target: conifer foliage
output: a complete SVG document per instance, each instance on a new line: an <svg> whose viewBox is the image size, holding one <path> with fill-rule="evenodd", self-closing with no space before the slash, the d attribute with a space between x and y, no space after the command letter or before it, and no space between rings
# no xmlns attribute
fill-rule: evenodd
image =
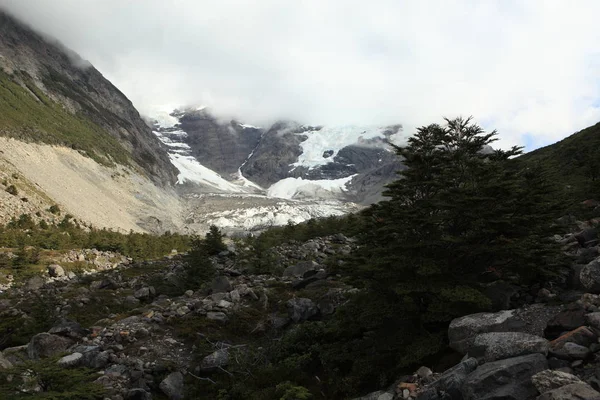
<svg viewBox="0 0 600 400"><path fill-rule="evenodd" d="M500 279L524 284L545 279L552 274L552 268L558 261L557 251L549 239L551 222L556 203L552 186L538 169L518 169L509 159L521 153L521 149L495 150L490 146L496 139L496 131L487 133L470 119L458 118L420 128L405 147L394 147L408 169L399 172L401 178L389 185L385 194L390 199L373 206L364 213L367 227L360 238L361 245L345 268L356 284L364 289L352 306L353 312L346 318L339 312L338 329L356 338L348 358L355 360L354 366L361 365L360 351L370 356L369 364L391 372L397 368L417 362L441 349L448 322L453 318L491 308L491 301L483 294L482 283ZM360 380L377 378L363 376Z"/></svg>

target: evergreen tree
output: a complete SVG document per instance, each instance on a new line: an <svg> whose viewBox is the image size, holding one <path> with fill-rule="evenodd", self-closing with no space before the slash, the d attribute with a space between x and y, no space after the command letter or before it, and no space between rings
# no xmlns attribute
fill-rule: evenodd
<svg viewBox="0 0 600 400"><path fill-rule="evenodd" d="M345 376L356 376L356 388L368 381L392 379L401 368L414 364L442 349L448 323L451 319L470 313L490 309L491 302L481 291L481 283L491 277L525 283L550 277L553 267L559 260L557 247L548 239L551 234L550 226L556 207L552 186L538 169L518 169L510 159L522 152L517 146L507 150L492 150L491 145L496 139L496 131L488 133L469 119L456 118L443 125L435 124L420 128L405 147L394 147L408 169L400 171L400 179L389 185L385 194L390 199L371 207L364 214L367 226L360 237L360 246L344 269L365 291L337 315L331 327L335 340L322 349L321 361L340 370L346 361L352 360L352 371L344 371ZM341 351L336 342L351 343L345 351Z"/></svg>

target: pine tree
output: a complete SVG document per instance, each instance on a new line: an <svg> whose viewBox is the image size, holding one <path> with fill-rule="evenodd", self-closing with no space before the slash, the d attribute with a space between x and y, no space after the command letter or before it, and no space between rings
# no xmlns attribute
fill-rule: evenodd
<svg viewBox="0 0 600 400"><path fill-rule="evenodd" d="M385 194L390 199L370 207L364 214L368 224L360 238L360 246L344 269L353 277L354 283L363 287L363 292L351 305L350 312L338 314L336 331L341 332L352 345L345 357L352 360L356 371L347 373L364 375L359 380L375 379L365 367L370 364L395 373L396 369L413 364L443 348L443 338L450 320L469 313L490 309L491 302L481 291L481 282L491 277L523 283L544 279L550 276L559 251L548 238L555 204L551 185L537 169L521 170L510 159L522 152L517 146L507 150L492 150L490 145L496 140L497 132L486 133L469 119L456 118L441 125L435 124L419 128L415 136L410 138L406 147L394 147L408 168L400 172L400 179L389 185Z"/></svg>

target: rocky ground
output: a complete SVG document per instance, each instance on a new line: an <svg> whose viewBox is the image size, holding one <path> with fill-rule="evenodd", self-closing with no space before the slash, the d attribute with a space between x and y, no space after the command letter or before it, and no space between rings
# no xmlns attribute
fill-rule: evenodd
<svg viewBox="0 0 600 400"><path fill-rule="evenodd" d="M502 290L506 295L506 309L495 313L481 313L465 316L451 321L448 332L450 347L463 356L462 362L439 374L424 366L418 369L414 375L400 377L396 384L386 390L375 392L355 400L381 400L404 399L433 400L572 400L599 400L600 395L600 251L598 230L600 218L581 223L564 217L560 222L571 225L572 233L554 236L572 262L570 269L564 272L565 286L539 288L535 297L508 286ZM530 303L514 309L509 306L525 296L532 296Z"/></svg>
<svg viewBox="0 0 600 400"><path fill-rule="evenodd" d="M136 263L115 253L81 250L63 254L40 275L15 283L0 296L1 345L0 368L51 361L55 367L69 371L90 368L96 376L94 380L105 388L107 399L159 399L204 398L189 392L196 381L211 382L222 374L242 374L255 363L259 363L269 341L280 336L285 329L308 320L328 318L356 290L329 272L340 256L349 254L356 245L342 234L303 242L295 242L275 248L277 271L266 275L252 275L241 257L233 257L234 252L243 253L244 248L231 248L212 259L219 275L201 287L185 290L184 258L176 253L157 261ZM399 377L393 386L360 398L366 400L418 399L422 400L529 399L600 399L600 250L598 234L599 218L582 223L568 218L560 220L571 233L553 237L573 263L562 271L555 286L517 287L508 282L490 284L490 296L502 311L467 315L451 322L448 333L450 346L462 361L445 371L422 366L412 375ZM33 375L11 379L22 379L19 390L33 394L45 390ZM23 332L7 331L7 324L12 328L19 324L25 327ZM77 272L68 267L74 263L83 263ZM40 319L48 323L41 330Z"/></svg>
<svg viewBox="0 0 600 400"><path fill-rule="evenodd" d="M181 399L191 382L198 380L211 381L214 373L229 374L246 365L248 357L260 357L260 352L250 352L263 338L274 335L292 325L311 319L328 318L353 290L328 273L326 267L339 255L349 253L355 245L342 234L278 247L275 252L279 269L277 275L253 275L244 273L245 264L237 264L229 250L214 258L219 273L210 283L196 290L182 290L183 258L175 254L154 262L132 263L126 258L116 259L115 255L92 250L72 251L48 266L44 273L14 285L0 296L0 320L16 322L25 326L33 319L46 318L48 323L44 331L23 332L27 340L17 347L14 336L7 335L6 323L2 327L4 349L0 356L0 370L28 362L52 361L57 367L74 371L85 367L93 369L97 375L96 382L106 387L108 399L145 399L158 398ZM43 391L45 387L34 378L23 376L18 390L35 395ZM76 261L89 265L76 273L69 272L61 266Z"/></svg>

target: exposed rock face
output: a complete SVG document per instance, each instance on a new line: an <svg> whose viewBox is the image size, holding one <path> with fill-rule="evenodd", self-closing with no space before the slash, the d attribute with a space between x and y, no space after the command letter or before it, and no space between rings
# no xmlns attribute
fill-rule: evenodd
<svg viewBox="0 0 600 400"><path fill-rule="evenodd" d="M583 383L579 378L571 374L560 371L546 370L536 374L532 377L532 381L537 390L542 394L551 390L575 383Z"/></svg>
<svg viewBox="0 0 600 400"><path fill-rule="evenodd" d="M181 372L173 372L166 377L160 384L160 388L163 393L171 400L179 400L183 399L184 385L184 380L183 376Z"/></svg>
<svg viewBox="0 0 600 400"><path fill-rule="evenodd" d="M127 97L102 76L100 72L73 52L56 42L48 41L0 10L0 68L10 74L21 71L29 76L37 87L54 100L64 105L66 109L89 120L105 129L107 133L116 138L155 182L162 184L171 184L175 182L176 170L170 162L158 139L153 135L151 129L141 118L138 112Z"/></svg>
<svg viewBox="0 0 600 400"><path fill-rule="evenodd" d="M595 259L597 260L592 261L582 268L580 275L580 281L583 287L588 291L596 294L600 293L600 259Z"/></svg>
<svg viewBox="0 0 600 400"><path fill-rule="evenodd" d="M418 397L419 400L434 400L443 399L445 394L449 395L452 399L462 397L461 388L467 376L477 368L478 364L477 360L474 358L469 358L451 368L446 371L423 392Z"/></svg>
<svg viewBox="0 0 600 400"><path fill-rule="evenodd" d="M221 174L225 177L236 172L256 147L261 139L262 129L245 127L235 121L223 124L205 110L195 110L178 114L180 118L180 128L188 134L184 140L191 148L192 154L205 166Z"/></svg>
<svg viewBox="0 0 600 400"><path fill-rule="evenodd" d="M478 334L490 332L523 332L542 337L549 320L559 313L562 308L539 305L532 305L532 306L517 310L507 310L494 313L481 313L469 315L455 319L450 324L448 332L451 347L462 354L466 354L473 345L473 341Z"/></svg>
<svg viewBox="0 0 600 400"><path fill-rule="evenodd" d="M539 353L546 356L548 352L549 344L547 340L541 337L519 332L490 332L476 336L472 348L468 350L469 355L481 359L485 362L489 362L518 356L535 353Z"/></svg>
<svg viewBox="0 0 600 400"><path fill-rule="evenodd" d="M600 393L596 391L591 387L584 383L573 383L547 392L536 398L539 400L600 400Z"/></svg>
<svg viewBox="0 0 600 400"><path fill-rule="evenodd" d="M27 351L29 359L36 359L50 357L57 355L65 351L69 346L73 344L73 341L67 338L52 334L46 333L41 333L34 336L29 343L27 347Z"/></svg>
<svg viewBox="0 0 600 400"><path fill-rule="evenodd" d="M462 388L462 393L465 400L485 400L496 399L519 400L528 400L537 394L537 390L531 381L531 377L547 368L547 362L545 357L540 354L531 354L528 355L487 363L481 366L468 376Z"/></svg>

